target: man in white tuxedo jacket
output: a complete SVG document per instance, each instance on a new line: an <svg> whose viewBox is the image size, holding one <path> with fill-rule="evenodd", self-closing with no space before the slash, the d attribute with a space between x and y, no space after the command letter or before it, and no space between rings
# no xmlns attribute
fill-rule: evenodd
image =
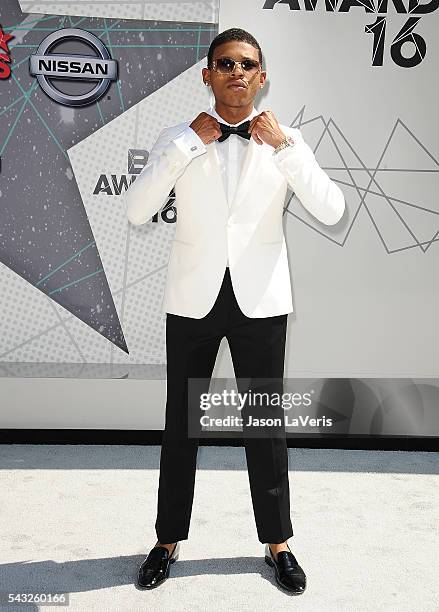
<svg viewBox="0 0 439 612"><path fill-rule="evenodd" d="M158 541L138 570L138 587L153 588L169 577L169 565L178 557L180 540L187 539L193 498L198 438L188 436L187 381L194 377L210 379L221 339L225 336L229 343L236 377L283 379L287 314L293 311L289 266L282 222L287 188L291 188L305 208L322 223L332 225L341 220L345 207L344 194L321 168L299 129L279 124L271 111L258 112L252 102L265 80L261 49L252 35L237 27L218 35L210 44L207 67L202 72L203 82L212 89L216 102L193 119L162 130L150 153L147 164L125 195L127 217L134 226L146 223L167 201L170 192L174 187L177 212L177 223L169 261L163 309L166 315L167 375L166 422L161 453L156 530ZM244 440L255 519L259 540L266 544L265 559L274 568L277 582L289 591L300 593L305 590L306 577L286 542L293 534L290 517L287 449L284 431L268 431L265 438L247 436L244 426ZM246 405L242 411L243 420L251 411ZM280 389L274 382L270 390Z"/></svg>

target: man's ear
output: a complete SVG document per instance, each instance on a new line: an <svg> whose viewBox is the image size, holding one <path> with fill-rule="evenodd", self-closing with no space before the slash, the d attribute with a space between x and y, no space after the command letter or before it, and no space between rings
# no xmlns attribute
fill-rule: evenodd
<svg viewBox="0 0 439 612"><path fill-rule="evenodd" d="M202 71L202 79L204 83L205 83L210 80L209 77L209 69L205 68L203 68Z"/></svg>

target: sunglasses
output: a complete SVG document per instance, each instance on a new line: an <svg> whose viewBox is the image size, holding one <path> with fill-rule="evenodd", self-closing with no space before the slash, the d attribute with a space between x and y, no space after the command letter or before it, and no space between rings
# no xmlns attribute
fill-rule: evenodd
<svg viewBox="0 0 439 612"><path fill-rule="evenodd" d="M220 73L224 74L228 74L233 72L237 64L241 64L240 65L244 71L249 73L254 72L258 69L260 65L259 61L254 60L250 59L246 59L242 61L235 61L234 59L227 57L222 57L212 61L212 65L213 69Z"/></svg>

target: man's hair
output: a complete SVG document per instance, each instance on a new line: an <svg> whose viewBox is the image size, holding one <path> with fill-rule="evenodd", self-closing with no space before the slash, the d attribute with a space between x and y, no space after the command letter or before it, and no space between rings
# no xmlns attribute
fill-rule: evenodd
<svg viewBox="0 0 439 612"><path fill-rule="evenodd" d="M220 45L227 42L235 40L244 42L250 44L258 50L259 56L259 61L262 68L262 51L260 46L256 39L248 32L239 28L231 28L218 34L212 41L208 50L207 63L207 67L211 69L214 50Z"/></svg>

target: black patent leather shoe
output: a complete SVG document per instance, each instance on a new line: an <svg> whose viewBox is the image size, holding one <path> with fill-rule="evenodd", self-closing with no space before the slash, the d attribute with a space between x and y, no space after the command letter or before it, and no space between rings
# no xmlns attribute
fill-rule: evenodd
<svg viewBox="0 0 439 612"><path fill-rule="evenodd" d="M137 579L137 587L144 589L151 589L157 587L169 577L170 565L178 559L180 546L178 541L170 555L167 547L161 546L152 548L148 555L139 568Z"/></svg>
<svg viewBox="0 0 439 612"><path fill-rule="evenodd" d="M276 581L280 586L296 595L302 594L305 590L306 586L306 576L303 570L298 563L296 558L290 550L286 551L281 551L277 553L277 560L274 556L269 545L266 543L265 550L265 560L267 564L275 568Z"/></svg>

